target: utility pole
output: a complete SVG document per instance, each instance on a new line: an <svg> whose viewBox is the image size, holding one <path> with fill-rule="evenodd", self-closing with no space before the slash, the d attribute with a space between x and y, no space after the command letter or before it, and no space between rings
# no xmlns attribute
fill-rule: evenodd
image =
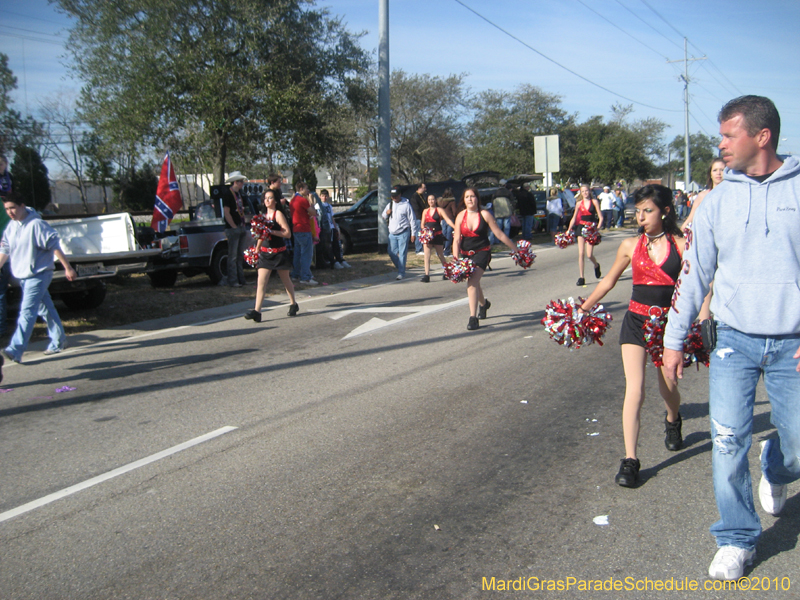
<svg viewBox="0 0 800 600"><path fill-rule="evenodd" d="M378 241L382 244L388 244L388 227L380 216L389 200L391 183L390 125L390 78L389 55L389 0L379 0L379 83L379 103L378 170L378 213L376 217L378 221Z"/></svg>
<svg viewBox="0 0 800 600"><path fill-rule="evenodd" d="M669 63L684 62L684 73L680 78L684 83L685 123L685 149L684 153L685 165L684 183L685 191L688 192L691 182L690 145L689 118L689 86L688 63L691 61L706 60L706 56L699 58L688 58L688 40L684 37L684 59L681 61L666 61Z"/></svg>

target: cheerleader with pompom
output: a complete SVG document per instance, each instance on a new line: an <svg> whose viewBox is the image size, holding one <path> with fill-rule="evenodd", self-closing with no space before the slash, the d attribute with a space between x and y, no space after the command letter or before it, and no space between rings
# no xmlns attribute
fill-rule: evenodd
<svg viewBox="0 0 800 600"><path fill-rule="evenodd" d="M465 208L457 215L454 228L453 255L456 260L463 256L472 259L474 268L467 281L467 288L470 310L470 316L467 329L471 331L479 329L479 319L485 319L491 303L485 298L481 285L481 277L488 265L491 257L490 230L502 242L513 251L518 250L511 240L498 226L493 216L486 210L481 210L479 191L472 186L464 191L463 200Z"/></svg>
<svg viewBox="0 0 800 600"><path fill-rule="evenodd" d="M593 257L593 245L587 243L583 228L589 224L596 224L598 230L603 227L603 219L598 201L593 197L589 186L584 184L580 189L581 198L577 203L567 230L572 230L577 240L579 255L579 278L576 285L585 286L585 257L593 263L596 277L600 280L601 272L599 262Z"/></svg>
<svg viewBox="0 0 800 600"><path fill-rule="evenodd" d="M427 196L428 208L424 210L422 214L421 225L422 229L430 232L430 239L426 239L421 230L420 237L423 243L424 255L424 264L425 274L421 281L426 283L430 281L430 266L432 249L435 250L442 265L446 263L443 251L445 241L442 228L442 219L452 228L455 227L453 222L447 214L444 209L438 207L435 195L431 194Z"/></svg>
<svg viewBox="0 0 800 600"><path fill-rule="evenodd" d="M626 387L623 409L623 430L626 456L614 481L623 487L634 487L638 481L640 463L636 453L640 424L640 412L644 400L645 368L649 353L658 367L659 390L667 408L665 445L669 451L678 451L682 445L680 407L680 395L675 382L665 378L659 355L663 350L663 330L681 265L684 244L681 231L677 224L671 191L662 185L646 185L634 193L635 210L640 236L622 241L612 268L579 309L587 312L613 288L629 264L632 268L633 290L629 308L621 324L620 340Z"/></svg>
<svg viewBox="0 0 800 600"><path fill-rule="evenodd" d="M286 239L290 239L292 234L289 228L287 219L279 208L275 193L271 188L264 193L264 203L266 207L266 220L265 227L254 232L258 237L255 248L258 257L257 268L258 273L255 308L247 312L243 318L257 322L261 322L261 308L269 278L272 271L277 271L291 302L288 313L290 317L295 316L299 309L295 296L295 291L290 276L290 271L293 265L293 257L291 251L287 250Z"/></svg>

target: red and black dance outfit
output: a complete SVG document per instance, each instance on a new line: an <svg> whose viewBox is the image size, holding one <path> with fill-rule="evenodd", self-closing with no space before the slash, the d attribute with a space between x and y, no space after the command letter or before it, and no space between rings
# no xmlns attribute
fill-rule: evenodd
<svg viewBox="0 0 800 600"><path fill-rule="evenodd" d="M434 246L444 246L445 240L443 234L441 222L441 217L438 212L438 209L433 209L433 215L431 215L431 209L429 208L423 211L423 218L422 227L431 230L433 233L432 241L429 243Z"/></svg>
<svg viewBox="0 0 800 600"><path fill-rule="evenodd" d="M681 257L673 236L666 234L669 246L668 253L660 265L655 264L651 258L647 249L647 237L642 233L633 254L632 265L633 290L628 310L623 319L620 330L620 344L632 344L647 348L643 327L651 315L666 317L671 303L675 285L681 269Z"/></svg>
<svg viewBox="0 0 800 600"><path fill-rule="evenodd" d="M272 234L275 232L280 233L282 229L275 219L277 211L273 211L272 217L269 216L269 211L267 211L266 218L267 218L266 225L271 234L268 239L262 241L257 266L258 269L280 270L291 270L293 266L293 257L291 251L287 251L285 238Z"/></svg>
<svg viewBox="0 0 800 600"><path fill-rule="evenodd" d="M581 200L576 206L576 214L573 230L576 236L583 236L583 228L585 224L598 222L598 217L594 202L590 201L588 211L584 206L585 202Z"/></svg>
<svg viewBox="0 0 800 600"><path fill-rule="evenodd" d="M462 219L460 227L461 239L459 251L462 257L467 257L471 259L477 267L486 270L491 258L491 245L489 239L490 228L488 224L484 219L480 211L478 211L479 219L479 224L475 231L469 229L467 223L469 212L466 212Z"/></svg>

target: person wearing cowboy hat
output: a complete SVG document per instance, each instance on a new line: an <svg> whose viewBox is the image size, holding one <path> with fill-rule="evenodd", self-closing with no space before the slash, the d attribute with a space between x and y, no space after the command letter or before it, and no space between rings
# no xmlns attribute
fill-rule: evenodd
<svg viewBox="0 0 800 600"><path fill-rule="evenodd" d="M613 211L616 199L615 195L611 191L610 185L604 185L602 193L598 195L598 200L600 203L600 207L603 218L603 229L608 229L611 227L613 218Z"/></svg>
<svg viewBox="0 0 800 600"><path fill-rule="evenodd" d="M220 280L219 285L228 285L232 287L240 287L246 283L244 276L244 253L250 242L247 233L243 201L240 193L247 178L238 171L233 171L224 182L229 185L222 194L223 217L225 224L225 233L228 244L227 279Z"/></svg>

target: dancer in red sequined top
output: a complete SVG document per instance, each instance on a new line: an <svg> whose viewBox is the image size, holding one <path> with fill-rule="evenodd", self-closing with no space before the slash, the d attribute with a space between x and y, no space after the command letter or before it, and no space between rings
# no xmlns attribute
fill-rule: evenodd
<svg viewBox="0 0 800 600"><path fill-rule="evenodd" d="M633 291L628 310L621 324L620 341L626 386L623 408L623 433L626 453L615 480L620 486L631 487L637 485L640 463L636 453L639 433L641 408L644 400L645 368L648 358L644 326L651 316L665 317L669 308L676 281L680 272L684 242L677 222L670 189L660 185L646 185L634 193L637 221L640 226L640 236L622 241L612 268L580 308L586 312L604 297L615 285L624 271L631 265L633 278ZM676 383L665 378L660 366L658 372L659 390L667 408L665 444L668 450L675 451L682 447L680 407L680 397Z"/></svg>
<svg viewBox="0 0 800 600"><path fill-rule="evenodd" d="M485 319L491 304L485 297L481 285L481 278L491 258L491 245L489 239L490 230L502 242L514 252L517 248L498 226L493 216L486 210L481 209L478 189L470 187L464 191L463 200L465 207L456 217L453 244L453 256L458 260L462 255L472 259L475 264L475 270L468 280L467 285L470 313L467 330L477 330L479 326L479 319Z"/></svg>
<svg viewBox="0 0 800 600"><path fill-rule="evenodd" d="M593 197L589 186L584 184L580 189L581 198L577 203L571 220L568 229L573 229L576 236L579 255L578 259L579 273L578 286L584 286L585 258L587 258L593 263L596 277L601 278L601 269L599 263L593 256L593 245L587 244L583 232L583 227L590 223L596 223L599 232L604 222L598 201Z"/></svg>

